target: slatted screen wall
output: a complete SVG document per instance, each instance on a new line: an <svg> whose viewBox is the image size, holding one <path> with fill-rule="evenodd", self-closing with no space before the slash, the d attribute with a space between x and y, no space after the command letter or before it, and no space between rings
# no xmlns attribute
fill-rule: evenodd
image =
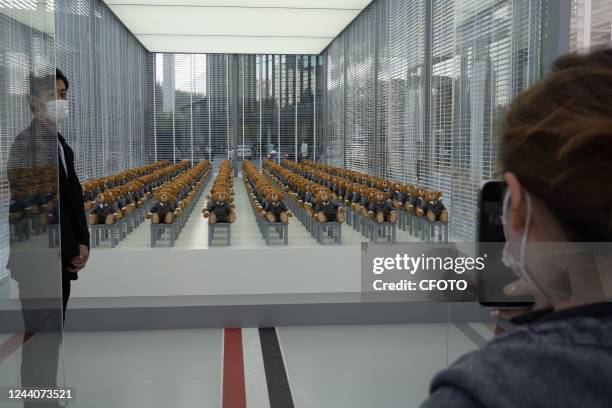
<svg viewBox="0 0 612 408"><path fill-rule="evenodd" d="M231 157L235 148L250 148L256 163L267 157L298 159L305 157L312 158L321 153L321 145L317 137L320 99L322 94L320 81L322 56L313 55L185 54L156 53L151 56L148 65L148 87L151 103L147 114L153 155L158 159L176 160L205 158L219 161Z"/></svg>
<svg viewBox="0 0 612 408"><path fill-rule="evenodd" d="M325 137L328 163L442 191L443 199L451 214L451 233L454 239L474 240L478 190L482 183L495 177L499 120L512 98L541 76L541 40L546 0L378 0L371 4L325 50L326 66Z"/></svg>
<svg viewBox="0 0 612 408"><path fill-rule="evenodd" d="M32 120L32 114L28 100L29 95L36 94L40 89L31 89L30 77L51 77L55 74L54 37L54 10L45 3L33 1L0 1L0 284L10 276L7 267L10 250L9 206L11 201L7 171L9 159L16 168L33 165L26 162L26 157L31 157L30 152L22 151L18 148L11 149L15 138L29 126ZM33 158L36 164L57 165L42 158ZM51 152L56 149L51 145ZM48 272L54 272L51 267Z"/></svg>
<svg viewBox="0 0 612 408"><path fill-rule="evenodd" d="M151 159L146 141L147 127L145 114L148 103L147 82L147 52L103 2L95 0L63 0L55 2L55 24L57 65L67 77L70 83L69 95L70 109L70 118L60 126L60 131L75 152L77 173L82 180L103 176L148 163Z"/></svg>

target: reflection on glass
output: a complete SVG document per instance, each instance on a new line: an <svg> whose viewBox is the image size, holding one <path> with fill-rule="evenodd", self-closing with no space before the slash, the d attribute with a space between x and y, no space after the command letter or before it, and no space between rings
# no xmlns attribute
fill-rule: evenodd
<svg viewBox="0 0 612 408"><path fill-rule="evenodd" d="M15 367L15 372L3 372L2 387L36 387L57 385L62 335L62 296L66 302L70 285L65 283L68 277L61 273L59 249L67 249L64 269L75 268L72 262L80 254L78 246L70 247L71 239L60 239L60 223L64 227L63 215L65 183L58 183L58 171L67 167L58 163L58 157L62 156L65 162L72 162L71 152L66 145L62 145L56 126L68 116L67 90L69 81L56 80L54 57L54 11L46 4L33 1L26 7L18 3L0 3L0 54L6 57L0 60L0 154L2 214L0 218L3 268L0 274L1 299L3 307L0 328L3 334L9 334L15 351L8 358L17 358L21 348L21 365L4 363L3 368ZM62 190L61 206L58 193Z"/></svg>

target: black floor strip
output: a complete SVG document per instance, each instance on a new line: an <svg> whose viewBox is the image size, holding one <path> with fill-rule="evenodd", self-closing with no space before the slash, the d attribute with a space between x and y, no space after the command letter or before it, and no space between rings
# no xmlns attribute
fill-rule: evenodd
<svg viewBox="0 0 612 408"><path fill-rule="evenodd" d="M271 408L293 408L294 405L279 342L275 328L260 328L259 332L266 379Z"/></svg>

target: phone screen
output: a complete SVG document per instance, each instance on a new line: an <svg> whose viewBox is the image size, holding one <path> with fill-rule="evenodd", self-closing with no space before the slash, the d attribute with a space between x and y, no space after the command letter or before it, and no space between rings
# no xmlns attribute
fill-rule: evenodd
<svg viewBox="0 0 612 408"><path fill-rule="evenodd" d="M478 223L478 248L479 256L487 254L487 268L478 274L480 303L485 306L504 307L530 306L534 301L529 297L508 296L504 294L503 288L518 279L515 273L504 265L502 261L503 247L505 239L501 217L503 213L503 202L506 189L505 183L501 181L486 182L481 190L479 204L480 209Z"/></svg>

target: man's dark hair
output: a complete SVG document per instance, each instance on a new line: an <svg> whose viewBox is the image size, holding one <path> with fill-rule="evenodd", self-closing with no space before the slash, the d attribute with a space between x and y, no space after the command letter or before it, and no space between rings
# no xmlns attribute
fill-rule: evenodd
<svg viewBox="0 0 612 408"><path fill-rule="evenodd" d="M70 89L69 88L69 82L65 75L63 74L61 70L57 69L56 70L56 80L62 80L64 83L66 87L66 90Z"/></svg>
<svg viewBox="0 0 612 408"><path fill-rule="evenodd" d="M65 75L63 74L61 70L57 69L56 70L55 76L51 74L40 76L30 75L29 81L30 89L30 94L34 96L38 96L44 91L55 92L55 85L57 80L62 80L68 90L69 86L69 82Z"/></svg>

